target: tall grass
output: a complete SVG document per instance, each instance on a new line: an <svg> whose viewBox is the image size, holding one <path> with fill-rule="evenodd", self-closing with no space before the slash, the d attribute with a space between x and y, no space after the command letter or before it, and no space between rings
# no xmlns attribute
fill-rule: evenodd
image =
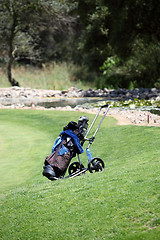
<svg viewBox="0 0 160 240"><path fill-rule="evenodd" d="M56 138L65 125L71 120L76 121L82 113L70 112L59 112L28 110L0 110L0 167L1 193L0 220L1 224L0 233L0 239L6 240L11 239L16 240L20 239L40 240L44 239L67 240L96 240L101 239L106 240L159 240L160 234L160 128L148 127L126 126L117 126L115 120L109 117L106 117L91 147L92 154L103 159L106 167L104 172L90 174L89 172L82 176L71 179L60 180L55 182L51 182L42 176L42 167L45 156L49 154L53 143ZM87 165L86 153L81 156L82 164ZM86 115L92 120L94 115Z"/></svg>
<svg viewBox="0 0 160 240"><path fill-rule="evenodd" d="M44 89L48 89L53 90L53 89L60 90L67 89L71 87L75 87L85 89L89 88L94 86L95 85L90 83L90 85L81 81L81 80L74 77L74 73L76 69L76 66L72 64L63 63L59 64L53 63L48 65L43 64L42 68L39 68L31 66L15 66L13 69L13 77L19 82L21 87L30 88ZM1 88L6 87L10 87L10 84L4 71L3 72L1 68L0 73L0 86Z"/></svg>

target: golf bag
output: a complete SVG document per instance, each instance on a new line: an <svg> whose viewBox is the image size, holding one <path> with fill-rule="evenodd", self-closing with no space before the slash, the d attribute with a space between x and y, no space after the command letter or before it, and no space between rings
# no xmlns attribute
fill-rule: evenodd
<svg viewBox="0 0 160 240"><path fill-rule="evenodd" d="M106 104L101 106L98 111L88 130L87 131L89 119L85 116L81 116L77 123L72 121L68 123L68 125L64 127L64 129L56 140L53 146L51 155L46 158L44 164L44 169L42 174L50 180L56 180L66 178L72 178L80 175L85 173L88 169L90 173L96 172L103 171L105 167L105 165L102 159L98 157L93 157L91 152L89 148L92 144L99 129L111 105ZM83 149L82 147L85 141L89 141L88 147L86 148L86 152L88 160L88 167L84 167L81 162L79 154L83 153ZM107 108L104 112L101 120L92 137L88 138L88 134L89 134L99 114L103 108ZM77 153L78 158L78 162L74 162L70 164L71 159L76 156ZM68 167L68 175L64 177L64 176Z"/></svg>
<svg viewBox="0 0 160 240"><path fill-rule="evenodd" d="M71 159L77 155L75 154L80 154L84 152L82 146L84 137L84 133L83 132L85 128L83 127L82 129L82 119L77 123L72 121L68 123L68 125L64 127L63 131L61 132L59 136L56 140L52 148L52 154L47 157L46 158L44 164L44 169L42 174L51 180L53 180L56 178L62 177L64 176L69 164L70 164ZM83 117L83 124L89 120L87 117Z"/></svg>

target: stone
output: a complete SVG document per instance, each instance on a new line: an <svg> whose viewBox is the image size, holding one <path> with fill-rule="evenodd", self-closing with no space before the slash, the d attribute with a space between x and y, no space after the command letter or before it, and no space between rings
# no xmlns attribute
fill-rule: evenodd
<svg viewBox="0 0 160 240"><path fill-rule="evenodd" d="M129 99L134 100L135 98L140 99L151 99L159 101L160 99L160 89L152 88L151 89L145 88L141 88L139 89L137 88L133 90L123 89L120 88L116 90L114 89L110 89L104 88L103 90L101 89L96 90L91 88L87 90L77 89L79 88L73 87L72 87L67 90L52 90L34 89L19 87L13 87L9 88L1 88L0 91L0 98L4 100L4 103L6 99L22 98L26 99L35 98L49 98L53 97L57 98L66 97L70 98L93 97L106 97L106 99L110 100L114 99L121 100L127 100Z"/></svg>

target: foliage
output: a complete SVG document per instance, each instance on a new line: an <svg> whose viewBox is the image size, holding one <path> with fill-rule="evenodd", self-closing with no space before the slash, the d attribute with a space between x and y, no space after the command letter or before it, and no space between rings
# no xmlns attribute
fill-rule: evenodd
<svg viewBox="0 0 160 240"><path fill-rule="evenodd" d="M112 61L114 62L110 62L110 58L107 59L104 63L102 67L100 67L101 73L102 71L102 76L101 76L99 81L96 82L96 86L99 88L106 88L104 87L117 89L120 88L132 88L132 85L130 79L128 78L128 74L125 70L125 68L121 67L122 61L116 56L115 55L112 60L112 58L111 56ZM116 61L113 60L114 59L116 59Z"/></svg>
<svg viewBox="0 0 160 240"><path fill-rule="evenodd" d="M90 174L88 172L80 177L53 182L51 182L42 176L42 170L43 162L46 156L51 150L52 145L55 139L68 121L72 120L76 121L82 113L74 112L66 112L64 117L64 112L50 111L18 110L0 110L0 127L1 131L0 140L1 169L0 167L1 187L1 221L0 238L4 240L9 239L54 239L82 239L86 240L99 239L118 239L123 240L136 239L159 240L160 221L159 168L160 155L159 148L160 143L159 132L159 128L153 127L117 126L115 120L110 117L106 117L101 127L91 148L93 155L101 157L105 162L106 167L104 172ZM84 165L88 163L84 152L81 157ZM88 115L91 121L95 115Z"/></svg>
<svg viewBox="0 0 160 240"><path fill-rule="evenodd" d="M119 58L116 56L111 56L113 57L108 57L106 61L105 60L103 64L100 68L101 72L102 70L102 75L100 83L99 84L99 80L97 83L97 87L104 88L107 86L108 87L114 88L118 88L129 87L129 85L127 87L126 81L124 80L126 80L124 72L120 71L120 67L119 67L121 62L120 58ZM129 80L128 83L129 84Z"/></svg>
<svg viewBox="0 0 160 240"><path fill-rule="evenodd" d="M71 0L49 0L45 1L39 0L38 1L32 0L27 1L23 0L18 1L12 0L0 0L0 63L7 63L8 79L12 85L20 84L12 77L12 67L15 61L24 64L40 65L43 63L54 61L61 62L65 61L79 65L77 69L83 68L85 75L81 74L81 80L96 82L97 86L101 88L111 86L115 88L119 87L123 87L127 88L131 86L138 87L160 87L159 68L159 53L160 31L158 26L160 11L160 5L159 1L153 0L139 0L135 1L131 0L126 1L120 0L105 1L105 0L96 1L86 0L79 0L75 1ZM109 58L119 59L118 63L113 64L107 74L104 74L104 67ZM79 76L79 69L75 75Z"/></svg>
<svg viewBox="0 0 160 240"><path fill-rule="evenodd" d="M47 24L43 29L41 29L39 37L40 37L39 46L42 50L41 59L43 63L49 62L51 61L55 61L59 62L66 61L74 62L76 58L77 54L75 50L77 46L77 42L76 39L78 38L79 32L78 30L79 26L77 19L77 15L72 14L72 11L75 9L76 5L75 3L69 4L68 1L64 0L62 1L51 1L52 3L52 7L56 14L54 15L49 14L50 21Z"/></svg>
<svg viewBox="0 0 160 240"><path fill-rule="evenodd" d="M82 49L87 55L85 63L97 70L111 56L120 58L121 64L114 65L110 73L100 78L97 82L97 87L105 87L112 86L115 88L120 87L124 87L128 88L131 84L135 87L153 87L154 85L159 86L159 68L158 70L159 62L159 49L160 33L157 25L160 7L158 2L154 1L146 1L142 0L136 1L95 1L94 3L88 0L84 1L79 0L79 13L81 17L84 28L84 33L83 38L81 41L82 45ZM81 10L85 7L85 13Z"/></svg>
<svg viewBox="0 0 160 240"><path fill-rule="evenodd" d="M112 53L112 49L108 43L108 38L109 24L106 28L106 22L108 23L109 21L109 13L108 9L107 4L104 4L103 1L94 1L94 2L90 0L85 1L79 0L78 3L78 12L80 16L82 27L82 31L79 42L79 50L83 53L82 56L82 62L88 66L90 70L93 69L97 71L99 67L100 66L101 66L108 55Z"/></svg>
<svg viewBox="0 0 160 240"><path fill-rule="evenodd" d="M155 41L148 43L141 39L136 39L132 47L130 56L127 59L123 60L115 56L107 58L107 59L104 63L100 69L103 75L101 82L101 88L109 85L115 88L129 88L132 82L134 87L144 87L149 88L154 87L160 87L160 78L159 80L160 72L159 66L160 64L160 46L159 42Z"/></svg>
<svg viewBox="0 0 160 240"><path fill-rule="evenodd" d="M122 108L126 107L125 108L133 109L140 108L144 109L149 108L154 111L154 109L157 109L157 111L160 107L160 100L143 100L137 99L135 98L134 100L128 99L130 100L120 101L100 101L98 104L99 107L104 105L105 104L109 104L111 108L113 107L114 109L114 107ZM97 103L95 104L91 104L92 107L97 107Z"/></svg>
<svg viewBox="0 0 160 240"><path fill-rule="evenodd" d="M142 40L136 40L133 46L132 53L131 57L124 63L125 68L129 75L130 79L132 79L134 83L135 87L148 87L158 86L159 82L160 70L159 66L160 64L160 43L156 41L153 41L149 43L147 43Z"/></svg>
<svg viewBox="0 0 160 240"><path fill-rule="evenodd" d="M115 56L111 57L108 57L106 61L104 62L102 67L100 67L100 70L103 70L103 75L109 75L110 73L111 71L112 73L112 68L117 64L119 63L119 58L115 58Z"/></svg>
<svg viewBox="0 0 160 240"><path fill-rule="evenodd" d="M149 1L144 0L132 1L134 0L124 1L122 0L118 1L114 0L112 1L107 1L109 6L109 10L111 14L111 20L112 24L111 33L111 39L110 37L111 44L118 53L123 57L127 57L131 53L132 45L137 37L149 42L153 40L154 37L158 41L160 41L160 30L157 24L158 24L157 19L160 13L160 3L154 0Z"/></svg>
<svg viewBox="0 0 160 240"><path fill-rule="evenodd" d="M8 78L9 82L13 85L20 85L16 80L12 78L12 65L15 59L20 53L24 55L25 52L33 52L34 54L32 45L36 43L37 36L36 33L38 26L35 29L35 24L38 23L37 18L37 12L40 16L41 9L39 7L39 0L36 6L34 1L28 2L22 0L20 1L5 1L1 0L0 5L0 16L1 22L0 27L1 39L1 44L0 46L2 50L3 55L1 56L6 59L8 72ZM35 18L34 16L35 21L33 23L33 12L35 12ZM31 46L30 50L28 51L29 46Z"/></svg>
<svg viewBox="0 0 160 240"><path fill-rule="evenodd" d="M61 5L56 1L51 1L49 0L44 2L40 0L36 1L32 0L28 1L27 2L23 0L19 1L13 1L11 0L7 1L1 0L0 5L0 18L1 22L0 27L1 39L0 37L1 43L0 47L2 53L1 58L5 59L8 65L8 78L9 82L13 85L19 85L12 76L12 66L14 61L24 61L29 63L31 62L33 63L42 62L41 56L45 59L44 52L48 53L47 52L42 40L44 35L47 31L49 32L48 37L51 32L53 34L58 31L57 35L63 31L65 25L69 25L71 18L67 19L64 11L62 7L64 1L61 1ZM49 43L47 46L51 47Z"/></svg>

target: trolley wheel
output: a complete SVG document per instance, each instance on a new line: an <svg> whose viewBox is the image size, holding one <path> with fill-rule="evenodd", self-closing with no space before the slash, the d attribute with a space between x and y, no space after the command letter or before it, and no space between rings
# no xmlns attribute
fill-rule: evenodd
<svg viewBox="0 0 160 240"><path fill-rule="evenodd" d="M74 173L78 170L82 170L80 169L84 168L84 166L78 162L74 162L71 164L70 165L68 170L69 174L70 175Z"/></svg>
<svg viewBox="0 0 160 240"><path fill-rule="evenodd" d="M92 173L95 171L95 172L102 171L104 170L105 166L103 160L99 158L94 158L90 160L88 164L88 168L91 174Z"/></svg>

